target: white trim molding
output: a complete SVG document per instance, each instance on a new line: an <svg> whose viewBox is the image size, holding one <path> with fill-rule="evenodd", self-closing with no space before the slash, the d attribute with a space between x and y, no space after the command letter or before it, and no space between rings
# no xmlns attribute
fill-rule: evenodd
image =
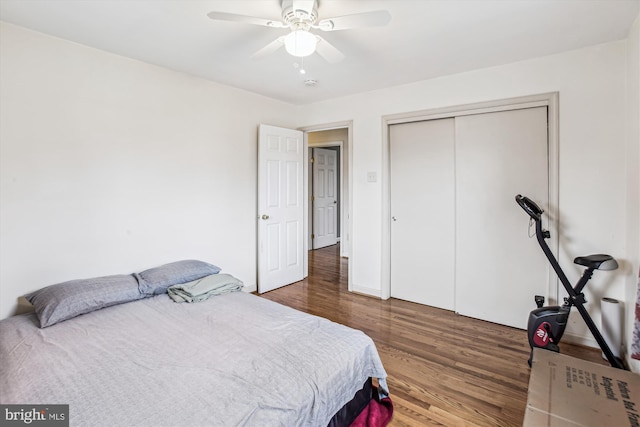
<svg viewBox="0 0 640 427"><path fill-rule="evenodd" d="M382 222L381 299L390 299L391 287L391 273L390 265L391 261L390 186L390 153L389 126L396 124L456 117L467 115L547 106L548 115L548 145L549 149L548 160L549 185L548 192L549 196L548 227L551 232L550 247L557 257L558 252L559 194L559 92L541 94L461 105L411 112L388 115L382 117L382 168L381 172L382 198ZM549 287L548 291L549 299L548 303L552 305L558 303L558 280L553 269L549 267Z"/></svg>

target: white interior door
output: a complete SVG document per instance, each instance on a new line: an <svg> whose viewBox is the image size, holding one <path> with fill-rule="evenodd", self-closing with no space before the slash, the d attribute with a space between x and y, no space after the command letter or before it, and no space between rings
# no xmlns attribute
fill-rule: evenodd
<svg viewBox="0 0 640 427"><path fill-rule="evenodd" d="M258 291L262 293L304 279L304 184L303 180L304 162L304 141L302 132L294 130L265 125L259 126L258 172Z"/></svg>
<svg viewBox="0 0 640 427"><path fill-rule="evenodd" d="M337 244L337 229L338 207L337 182L337 152L334 150L319 148L313 148L313 198L312 202L313 206L313 249L316 249Z"/></svg>
<svg viewBox="0 0 640 427"><path fill-rule="evenodd" d="M535 307L533 300L534 294L544 295L548 294L549 278L548 263L536 244L532 244L527 234L527 218L513 200L516 194L527 195L548 212L549 189L548 165L547 107L531 108L457 117L455 122L456 154L456 311L464 315L525 329L529 311Z"/></svg>
<svg viewBox="0 0 640 427"><path fill-rule="evenodd" d="M390 256L391 296L402 299L450 310L454 309L454 241L455 230L454 155L454 118L400 124L390 126L390 190L391 212L391 251Z"/></svg>

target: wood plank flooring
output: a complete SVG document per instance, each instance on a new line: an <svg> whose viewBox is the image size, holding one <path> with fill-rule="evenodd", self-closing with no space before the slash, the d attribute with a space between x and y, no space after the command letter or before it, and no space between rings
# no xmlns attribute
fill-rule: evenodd
<svg viewBox="0 0 640 427"><path fill-rule="evenodd" d="M390 426L521 426L526 405L529 370L527 363L529 348L525 331L461 316L452 312L392 298L387 301L347 292L347 260L339 257L339 245L309 252L309 277L303 281L260 295L270 300L362 330L374 340L388 375L387 381L394 406L394 417ZM562 352L587 360L605 364L598 350L561 343Z"/></svg>

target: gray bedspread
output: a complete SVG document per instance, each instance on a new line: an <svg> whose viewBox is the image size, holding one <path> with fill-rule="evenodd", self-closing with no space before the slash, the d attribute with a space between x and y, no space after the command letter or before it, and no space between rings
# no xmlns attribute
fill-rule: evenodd
<svg viewBox="0 0 640 427"><path fill-rule="evenodd" d="M386 375L373 341L361 332L243 292L236 292L214 297L196 304L173 303L166 294L102 309L40 330L35 315L21 315L0 321L0 404L70 404L70 425L107 426L326 426L333 414L352 398L368 377L384 379Z"/></svg>

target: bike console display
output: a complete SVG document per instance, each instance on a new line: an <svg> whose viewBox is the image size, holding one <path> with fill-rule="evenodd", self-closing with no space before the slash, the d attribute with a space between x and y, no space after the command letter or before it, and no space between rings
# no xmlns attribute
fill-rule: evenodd
<svg viewBox="0 0 640 427"><path fill-rule="evenodd" d="M518 204L533 220L539 221L544 210L539 207L534 201L527 197L519 194L515 196L515 199Z"/></svg>

